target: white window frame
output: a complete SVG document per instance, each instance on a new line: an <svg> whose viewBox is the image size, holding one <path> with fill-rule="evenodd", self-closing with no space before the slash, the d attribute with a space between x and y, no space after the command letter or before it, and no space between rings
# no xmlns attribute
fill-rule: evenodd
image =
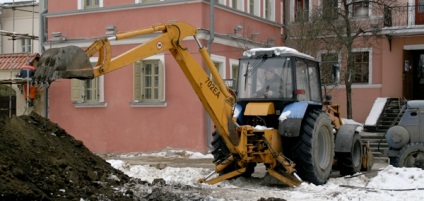
<svg viewBox="0 0 424 201"><path fill-rule="evenodd" d="M230 7L234 9L241 10L239 11L244 11L244 0L236 0L237 2L237 7L235 8L233 8L233 1L231 0L229 2L229 7Z"/></svg>
<svg viewBox="0 0 424 201"><path fill-rule="evenodd" d="M324 54L337 54L337 57L338 61L339 66L340 64L339 68L341 68L342 58L342 56L340 52L338 54L337 53L337 51L333 50L329 51L324 50L318 51L317 58L318 62L319 60L321 65L322 59L322 55ZM338 79L342 78L340 76L341 69L339 69L338 75L336 75L340 78ZM333 84L328 84L326 85L333 86L334 86L334 82ZM322 72L322 66L320 66L321 70ZM339 84L341 83L336 83ZM341 81L340 79L339 81ZM322 77L321 78L322 80Z"/></svg>
<svg viewBox="0 0 424 201"><path fill-rule="evenodd" d="M78 0L77 3L78 10L84 10L85 8L85 0ZM103 1L105 0L99 0L99 7L103 7L104 6Z"/></svg>
<svg viewBox="0 0 424 201"><path fill-rule="evenodd" d="M235 77L235 82L233 83L236 87L237 85L237 83L238 79L239 79L237 74L235 75L233 75L234 68L239 68L239 60L235 59L229 59L229 67L230 69L229 74L229 78L227 79L233 79L233 81Z"/></svg>
<svg viewBox="0 0 424 201"><path fill-rule="evenodd" d="M103 107L107 105L104 101L104 77L103 75L90 80L84 80L72 79L71 82L71 89L72 91L75 85L74 82L82 82L78 85L82 87L78 91L81 93L81 97L78 98L81 98L77 100L73 99L73 95L71 98L74 103L74 106L79 107ZM98 80L98 88L97 86L98 96L99 96L97 101L87 100L85 98L85 90L84 86L85 82L90 81L92 82ZM70 92L73 93L75 92Z"/></svg>
<svg viewBox="0 0 424 201"><path fill-rule="evenodd" d="M368 2L368 9L367 13L369 14L365 15L357 15L359 16L354 15L354 1L356 0L350 0L352 4L350 5L352 5L350 9L351 9L350 12L351 17L355 19L359 19L370 18L372 15L371 2ZM357 0L360 1L367 1L365 0Z"/></svg>
<svg viewBox="0 0 424 201"><path fill-rule="evenodd" d="M264 14L263 18L264 18L271 21L275 21L275 0L264 0L262 5L263 11L263 16ZM270 14L269 19L266 15L266 2L268 1L270 5L269 11L270 10L271 13Z"/></svg>
<svg viewBox="0 0 424 201"><path fill-rule="evenodd" d="M247 13L251 14L250 6L250 2L253 2L254 4L253 16L254 15L260 17L260 5L261 1L255 0L248 0Z"/></svg>
<svg viewBox="0 0 424 201"><path fill-rule="evenodd" d="M235 59L229 59L230 71L229 79L231 79L235 76L236 76L238 75L233 75L233 68L238 68L239 66L239 60Z"/></svg>
<svg viewBox="0 0 424 201"><path fill-rule="evenodd" d="M28 38L22 38L21 40L20 38L21 46L21 51L24 52L32 52L32 41L33 43L32 39Z"/></svg>
<svg viewBox="0 0 424 201"><path fill-rule="evenodd" d="M159 55L154 55L144 59L142 61L156 60L162 63L162 91L162 99L157 101L148 101L144 102L137 100L134 94L135 87L133 83L133 96L132 101L130 104L131 107L165 107L167 106L166 99L166 72L165 55L163 54L157 54ZM135 76L135 73L132 74ZM133 70L134 72L134 68L133 66Z"/></svg>
<svg viewBox="0 0 424 201"><path fill-rule="evenodd" d="M285 17L284 3L282 2L280 2L280 23L284 24L284 15ZM285 33L284 30L286 26L282 26L280 30L281 35Z"/></svg>
<svg viewBox="0 0 424 201"><path fill-rule="evenodd" d="M219 4L226 5L226 0L218 0L218 2Z"/></svg>
<svg viewBox="0 0 424 201"><path fill-rule="evenodd" d="M367 52L369 53L368 70L368 74L369 78L368 79L368 83L352 83L352 85L372 85L373 81L372 80L372 60L373 62L372 54L372 48L355 48L351 50L353 53L362 52Z"/></svg>
<svg viewBox="0 0 424 201"><path fill-rule="evenodd" d="M105 103L104 84L104 75L102 75L98 77L90 81L92 81L96 79L98 79L98 96L99 96L97 101L93 102L94 101L90 101L88 102L83 99L82 95L80 100L74 100L71 94L72 101L76 101L74 104L75 107L106 107L107 105L107 103ZM83 86L83 83L87 81L88 80L82 80L72 79L71 82L71 89L71 93L74 93L72 92L74 85L72 83L77 81L82 82L81 86ZM98 58L97 57L93 57L89 59L91 60L89 61L93 64L91 65L95 65L98 60ZM84 88L81 88L80 90L81 94L84 90Z"/></svg>
<svg viewBox="0 0 424 201"><path fill-rule="evenodd" d="M295 14L296 13L295 8L295 0L290 0L290 22L294 22L296 21ZM312 12L313 9L312 8L313 0L309 0L308 11L308 20L310 19Z"/></svg>
<svg viewBox="0 0 424 201"><path fill-rule="evenodd" d="M211 60L215 63L219 63L219 65L218 69L219 73L223 79L226 79L226 60L225 56L223 56L211 54Z"/></svg>
<svg viewBox="0 0 424 201"><path fill-rule="evenodd" d="M319 6L320 16L323 16L325 11L326 10L322 7L324 6L324 1L326 0L319 0ZM337 9L340 10L341 8L341 2L337 1Z"/></svg>

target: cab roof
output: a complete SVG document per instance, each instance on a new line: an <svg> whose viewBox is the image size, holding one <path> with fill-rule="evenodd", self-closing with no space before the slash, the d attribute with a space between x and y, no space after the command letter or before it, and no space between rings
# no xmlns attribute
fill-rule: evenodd
<svg viewBox="0 0 424 201"><path fill-rule="evenodd" d="M256 57L254 56L259 56L260 53L273 53L272 57L273 56L277 56L284 55L291 56L295 56L308 59L311 60L316 61L314 57L311 56L300 52L295 49L287 47L279 46L280 47L261 48L255 48L247 50L243 53L243 56L249 58Z"/></svg>

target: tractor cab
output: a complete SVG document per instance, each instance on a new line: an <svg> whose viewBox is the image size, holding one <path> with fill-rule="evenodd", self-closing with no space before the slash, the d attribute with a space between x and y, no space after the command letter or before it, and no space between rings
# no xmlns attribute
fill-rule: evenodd
<svg viewBox="0 0 424 201"><path fill-rule="evenodd" d="M240 61L237 92L239 100L245 99L261 101L279 100L292 101L308 101L321 102L321 98L320 76L318 67L318 63L313 57L299 52L291 48L283 47L277 47L273 48L258 48L245 51Z"/></svg>
<svg viewBox="0 0 424 201"><path fill-rule="evenodd" d="M272 48L258 48L245 51L240 61L237 89L237 104L236 108L239 112L238 123L246 125L246 124L254 126L261 125L277 129L281 121L277 120L284 114L289 122L296 120L296 127L300 127L300 121L308 108L322 108L322 100L319 64L313 57L299 52L291 48L285 47L274 47Z"/></svg>

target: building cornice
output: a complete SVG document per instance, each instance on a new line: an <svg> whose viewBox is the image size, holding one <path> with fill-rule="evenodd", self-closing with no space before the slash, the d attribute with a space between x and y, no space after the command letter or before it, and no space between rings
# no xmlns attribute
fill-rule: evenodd
<svg viewBox="0 0 424 201"><path fill-rule="evenodd" d="M139 4L135 4L122 5L106 7L103 7L87 9L74 10L61 12L55 12L47 13L43 16L45 16L48 18L60 17L77 15L86 14L102 13L107 12L122 11L138 9L142 8L146 8L164 6L173 6L177 5L199 3L203 1L204 0L176 0L174 1L165 3L161 3Z"/></svg>
<svg viewBox="0 0 424 201"><path fill-rule="evenodd" d="M385 35L398 36L408 36L423 35L424 33L424 26L422 25L415 25L417 26L403 27L393 27L385 29L384 28L381 32Z"/></svg>
<svg viewBox="0 0 424 201"><path fill-rule="evenodd" d="M224 34L219 34L215 33L214 43L239 48L245 48L266 47L266 45L243 38L240 38ZM66 40L61 42L53 41L46 41L43 45L46 49L55 48L59 48L72 45L80 47L85 48L89 46L97 39L92 38L90 39L78 39ZM159 32L154 34L150 34L127 39L123 40L110 41L110 45L138 45L144 43L153 38L161 34ZM209 30L200 29L196 37L200 40L209 40L210 37ZM183 40L191 41L195 39L194 38L189 37Z"/></svg>

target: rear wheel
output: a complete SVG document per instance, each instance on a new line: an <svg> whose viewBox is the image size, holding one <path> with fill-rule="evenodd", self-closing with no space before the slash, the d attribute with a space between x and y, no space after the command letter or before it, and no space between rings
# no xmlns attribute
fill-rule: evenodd
<svg viewBox="0 0 424 201"><path fill-rule="evenodd" d="M403 147L400 152L399 159L399 167L415 167L419 168L424 169L424 143L420 142L419 143L415 143L409 144Z"/></svg>
<svg viewBox="0 0 424 201"><path fill-rule="evenodd" d="M225 160L231 153L225 143L223 139L216 130L212 135L213 136L213 140L211 143L213 147L212 154L214 157L214 162L219 162ZM240 167L237 163L237 159L235 159L233 163L229 165L218 174L222 175L228 173L235 170L239 169ZM256 163L248 163L246 167L246 171L240 175L248 179L254 172L254 168L256 167Z"/></svg>
<svg viewBox="0 0 424 201"><path fill-rule="evenodd" d="M361 170L362 160L362 149L361 140L359 134L355 133L353 138L352 141L353 145L352 143L351 151L346 153L345 152L341 153L336 153L337 163L340 171L340 175L344 176L347 175L351 175Z"/></svg>
<svg viewBox="0 0 424 201"><path fill-rule="evenodd" d="M334 139L331 122L327 115L319 110L312 110L306 114L302 123L302 126L300 134L297 140L296 146L291 149L291 158L296 164L295 168L302 179L313 183L319 185L326 183L330 175L334 158Z"/></svg>

